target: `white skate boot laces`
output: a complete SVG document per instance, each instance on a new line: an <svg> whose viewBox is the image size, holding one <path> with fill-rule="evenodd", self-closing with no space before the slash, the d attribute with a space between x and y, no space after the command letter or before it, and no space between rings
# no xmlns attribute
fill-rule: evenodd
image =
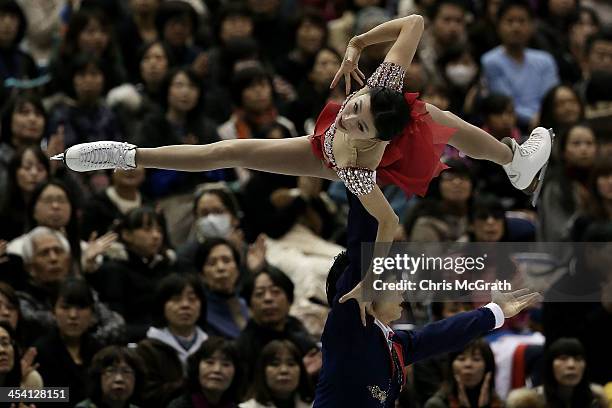
<svg viewBox="0 0 612 408"><path fill-rule="evenodd" d="M105 167L110 166L125 170L132 169L136 167L127 163L127 153L132 149L131 145L124 143L121 144L111 144L100 146L93 146L92 148L88 149L80 156L83 163L91 164L94 167Z"/></svg>

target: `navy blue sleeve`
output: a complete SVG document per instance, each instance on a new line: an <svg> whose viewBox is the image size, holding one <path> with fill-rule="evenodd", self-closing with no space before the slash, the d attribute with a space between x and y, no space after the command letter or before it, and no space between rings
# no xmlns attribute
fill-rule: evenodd
<svg viewBox="0 0 612 408"><path fill-rule="evenodd" d="M378 222L363 206L360 201L356 196L346 189L349 206L349 210L347 228L347 253L350 263L345 271L338 280L336 285L337 293L334 302L334 306L340 297L352 290L362 279L362 272L370 265L362 265L362 255L361 246L362 242L374 242L376 238L378 226Z"/></svg>
<svg viewBox="0 0 612 408"><path fill-rule="evenodd" d="M409 365L419 361L439 354L462 349L472 340L495 328L495 316L490 309L483 307L473 311L461 313L446 319L431 323L418 330L410 331L396 331L402 342L405 364Z"/></svg>

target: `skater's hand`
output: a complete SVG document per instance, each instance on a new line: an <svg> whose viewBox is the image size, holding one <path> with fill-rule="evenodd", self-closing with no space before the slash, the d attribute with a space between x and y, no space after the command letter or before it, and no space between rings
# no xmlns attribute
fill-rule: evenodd
<svg viewBox="0 0 612 408"><path fill-rule="evenodd" d="M345 82L345 89L347 96L350 92L351 86L351 77L357 81L363 87L365 76L358 67L358 62L363 48L363 44L357 37L353 37L349 42L343 61L330 86L330 88L334 88L338 83L343 75L344 76Z"/></svg>
<svg viewBox="0 0 612 408"><path fill-rule="evenodd" d="M372 301L362 301L362 293L363 281L359 282L352 290L340 298L339 302L344 303L351 299L356 299L359 304L360 315L362 323L365 328L366 324L366 314L374 315L372 308Z"/></svg>
<svg viewBox="0 0 612 408"><path fill-rule="evenodd" d="M541 295L537 292L531 292L529 288L524 288L512 292L504 293L494 289L491 293L492 298L492 302L500 306L506 319L514 316L524 309L534 305L541 300Z"/></svg>

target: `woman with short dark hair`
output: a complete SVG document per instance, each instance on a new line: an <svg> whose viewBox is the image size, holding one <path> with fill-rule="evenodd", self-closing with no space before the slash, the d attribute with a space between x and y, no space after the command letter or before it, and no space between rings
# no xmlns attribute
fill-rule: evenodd
<svg viewBox="0 0 612 408"><path fill-rule="evenodd" d="M206 314L206 296L200 280L196 275L172 273L160 281L157 287L153 308L154 325L147 332L147 338L159 340L173 348L182 364L186 369L188 357L196 352L204 341L208 338L208 334L203 331L200 326L205 322Z"/></svg>
<svg viewBox="0 0 612 408"><path fill-rule="evenodd" d="M503 401L495 394L495 373L496 369L494 355L489 345L482 337L470 343L460 351L451 353L449 358L450 366L450 377L439 392L429 399L425 405L426 408L450 408L459 406L468 408L472 407L476 408L485 407L495 408L503 406Z"/></svg>
<svg viewBox="0 0 612 408"><path fill-rule="evenodd" d="M312 406L313 391L306 370L302 361L301 354L297 346L288 340L273 340L262 349L256 365L254 380L250 393L253 398L240 404L241 408L285 407L304 408Z"/></svg>
<svg viewBox="0 0 612 408"><path fill-rule="evenodd" d="M188 389L186 393L169 403L168 408L196 408L200 407L223 408L234 408L241 399L243 391L244 372L238 349L234 342L218 337L211 337L202 344L198 351L189 357L188 362L187 379Z"/></svg>
<svg viewBox="0 0 612 408"><path fill-rule="evenodd" d="M114 345L103 348L93 357L89 370L89 390L87 399L78 403L75 408L139 408L132 403L138 400L145 378L144 369L139 357L131 350L125 347Z"/></svg>

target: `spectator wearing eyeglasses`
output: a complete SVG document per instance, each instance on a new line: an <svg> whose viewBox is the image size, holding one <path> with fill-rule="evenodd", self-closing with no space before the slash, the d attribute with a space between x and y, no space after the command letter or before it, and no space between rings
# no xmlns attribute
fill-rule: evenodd
<svg viewBox="0 0 612 408"><path fill-rule="evenodd" d="M93 359L89 371L89 391L87 399L78 403L74 408L101 408L105 407L122 408L139 408L132 403L138 399L145 375L142 363L137 355L126 347L116 346L109 346L97 352Z"/></svg>

